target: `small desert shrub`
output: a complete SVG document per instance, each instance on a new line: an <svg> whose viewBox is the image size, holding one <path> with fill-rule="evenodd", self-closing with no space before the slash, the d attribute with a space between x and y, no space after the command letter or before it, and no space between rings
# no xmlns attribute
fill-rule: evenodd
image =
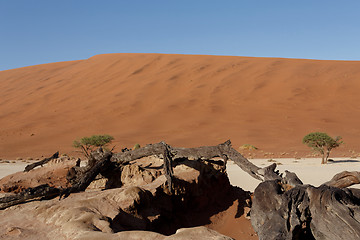
<svg viewBox="0 0 360 240"><path fill-rule="evenodd" d="M73 147L81 149L85 156L89 158L90 157L90 153L96 149L94 148L103 147L104 147L110 143L111 143L114 138L112 136L108 135L95 135L88 137L84 137L79 140L75 140L73 143Z"/></svg>
<svg viewBox="0 0 360 240"><path fill-rule="evenodd" d="M276 154L272 153L273 152L266 152L262 155L266 156L271 155L271 156Z"/></svg>
<svg viewBox="0 0 360 240"><path fill-rule="evenodd" d="M138 143L134 145L132 150L135 150L140 148L141 147L140 144L139 145Z"/></svg>
<svg viewBox="0 0 360 240"><path fill-rule="evenodd" d="M253 145L249 144L245 144L241 146L240 145L239 149L244 150L258 150L258 148Z"/></svg>

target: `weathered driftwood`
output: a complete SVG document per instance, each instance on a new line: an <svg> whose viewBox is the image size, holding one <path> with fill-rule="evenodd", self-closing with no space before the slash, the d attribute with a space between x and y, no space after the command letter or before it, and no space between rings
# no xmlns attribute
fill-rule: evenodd
<svg viewBox="0 0 360 240"><path fill-rule="evenodd" d="M259 174L260 174L264 177L264 181L271 180L281 180L281 176L279 176L279 172L277 171L275 171L277 165L275 164L277 163L274 163L268 166L258 170Z"/></svg>
<svg viewBox="0 0 360 240"><path fill-rule="evenodd" d="M170 193L172 188L173 168L173 160L184 158L193 159L209 159L217 157L224 159L225 165L228 159L231 159L245 171L255 178L261 180L264 176L258 172L259 168L250 162L239 153L231 147L231 141L227 141L216 146L205 146L197 148L174 148L163 142L148 145L142 148L131 151L126 151L119 153L113 154L110 152L103 152L101 148L91 153L88 163L85 167L80 167L78 163L72 168L69 171L66 178L71 183L71 188L52 190L51 194L45 191L41 193L36 193L33 198L37 198L40 196L48 198L52 198L60 195L60 198L69 196L69 194L77 192L84 191L99 173L105 173L109 170L109 166L114 167L114 164L121 165L128 164L132 161L143 157L155 155L164 159L163 167ZM30 165L26 168L27 172L37 166L44 164L54 158L58 157L58 152L51 157ZM18 204L16 201L9 201L9 206ZM33 194L30 189L28 195ZM19 195L18 198L22 199L23 197ZM4 203L9 200L3 199ZM57 195L53 193L55 192L59 193Z"/></svg>
<svg viewBox="0 0 360 240"><path fill-rule="evenodd" d="M59 157L59 152L55 152L57 153L54 153L51 157L43 159L43 160L30 164L26 166L24 172L28 172L38 166L42 166L47 163L53 159L55 159Z"/></svg>
<svg viewBox="0 0 360 240"><path fill-rule="evenodd" d="M172 157L169 147L167 144L163 143L164 147L164 151L163 155L164 163L163 170L164 168L164 173L166 177L169 191L171 192L172 190L172 186L173 174Z"/></svg>
<svg viewBox="0 0 360 240"><path fill-rule="evenodd" d="M17 194L0 198L0 209L4 209L8 207L26 202L30 200L45 198L47 199L55 197L59 195L60 191L59 189L52 187L51 187L47 184L43 184L45 185L41 185L34 188L29 188Z"/></svg>
<svg viewBox="0 0 360 240"><path fill-rule="evenodd" d="M76 166L69 170L68 176L72 174L75 169L81 169L81 175L80 172L76 172L77 174L73 176L76 179L72 179L72 186L66 189L62 189L51 187L47 184L38 186L34 188L29 188L17 194L12 195L7 197L0 198L0 209L2 209L15 205L26 202L30 200L43 199L49 199L54 198L58 196L63 197L67 197L71 193L83 191L87 188L89 184L93 181L100 171L106 169L106 165L110 162L110 160L112 153L108 152L104 153L101 148L90 154L89 164L83 169L78 166Z"/></svg>
<svg viewBox="0 0 360 240"><path fill-rule="evenodd" d="M128 151L114 154L111 159L111 161L119 163L124 163L132 161L140 158L154 155L159 156L163 156L164 150L164 145L166 145L172 156L173 160L181 158L196 159L209 159L217 157L223 158L225 162L229 159L233 161L243 170L249 174L253 177L259 180L263 180L263 175L258 172L258 170L262 169L253 164L244 157L241 154L231 147L231 141L229 140L224 143L214 146L204 146L196 148L178 148L172 147L163 142L152 144L146 146L132 151Z"/></svg>
<svg viewBox="0 0 360 240"><path fill-rule="evenodd" d="M309 200L309 210L311 214L311 218L310 227L315 239L330 239L334 240L347 239L360 239L360 199L354 195L351 189L342 189L323 185L317 188L309 186L307 189L307 193Z"/></svg>
<svg viewBox="0 0 360 240"><path fill-rule="evenodd" d="M360 182L360 172L353 171L353 172L344 171L342 172L337 174L329 181L325 183L324 184L324 185L341 188L345 188L351 186L355 184L359 184Z"/></svg>
<svg viewBox="0 0 360 240"><path fill-rule="evenodd" d="M99 149L91 153L89 157L89 162L88 166L85 167L85 171L81 172L83 174L79 174L80 172L76 172L79 173L75 175L75 180L69 181L73 183L72 186L60 192L60 200L62 196L63 197L66 198L71 193L79 192L81 191L85 191L85 190L100 172L106 170L109 165L110 159L113 153L109 152L104 152L101 147ZM73 168L68 172L74 171L75 168ZM68 174L67 178L70 175Z"/></svg>
<svg viewBox="0 0 360 240"><path fill-rule="evenodd" d="M336 174L332 180L319 187L315 187L308 185L303 185L300 179L293 173L286 171L283 177L274 171L276 166L274 164L259 171L264 174L265 181L258 185L254 192L251 213L251 222L260 239L274 240L283 239L360 239L360 191L348 189L341 189L333 186L344 186L355 183L354 176L359 176L357 172ZM346 185L343 180L348 178L352 181L345 180Z"/></svg>

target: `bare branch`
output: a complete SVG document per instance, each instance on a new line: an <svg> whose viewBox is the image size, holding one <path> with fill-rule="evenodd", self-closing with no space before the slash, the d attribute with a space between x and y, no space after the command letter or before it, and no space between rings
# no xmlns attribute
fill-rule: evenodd
<svg viewBox="0 0 360 240"><path fill-rule="evenodd" d="M43 159L43 160L30 164L26 166L24 172L28 172L36 167L41 165L42 166L47 163L53 159L55 159L59 157L59 152L55 152L57 153L54 153L51 157Z"/></svg>
<svg viewBox="0 0 360 240"><path fill-rule="evenodd" d="M323 184L324 185L340 188L345 188L355 184L359 184L360 182L360 172L354 171L352 172L344 171L342 172L337 174L329 181Z"/></svg>

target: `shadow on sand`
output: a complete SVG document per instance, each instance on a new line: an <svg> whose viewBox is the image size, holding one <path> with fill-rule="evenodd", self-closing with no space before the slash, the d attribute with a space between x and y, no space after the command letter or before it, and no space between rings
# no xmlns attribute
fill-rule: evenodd
<svg viewBox="0 0 360 240"><path fill-rule="evenodd" d="M359 160L352 159L344 160L338 160L328 159L328 163L330 164L343 163L355 163L360 162Z"/></svg>

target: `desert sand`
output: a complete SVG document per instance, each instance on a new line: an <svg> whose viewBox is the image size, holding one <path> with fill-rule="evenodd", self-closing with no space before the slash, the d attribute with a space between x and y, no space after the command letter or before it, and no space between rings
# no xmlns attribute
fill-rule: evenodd
<svg viewBox="0 0 360 240"><path fill-rule="evenodd" d="M303 182L317 186L331 179L333 175L344 170L359 170L360 164L356 157L360 156L358 119L360 115L359 107L360 71L360 61L327 61L292 59L213 56L146 54L104 54L84 60L39 65L0 72L0 158L5 159L50 157L56 151L73 156L79 155L71 145L75 139L95 134L109 134L114 136L115 152L138 143L142 145L163 141L175 147L194 147L206 145L216 145L230 139L237 150L242 144L252 144L260 149L255 151L240 151L260 168L277 161L280 172L287 170L295 172ZM300 142L305 134L315 131L324 131L333 136L341 135L346 143L330 154L335 161L322 166L318 158L303 158L312 156L311 150ZM235 204L215 218L209 227L222 233L241 234L255 238L249 222L243 217L233 218L237 208ZM227 168L231 184L252 192L259 183L229 160ZM18 161L7 163L0 161L0 178L11 173L23 170L27 163ZM234 230L231 226L243 226Z"/></svg>
<svg viewBox="0 0 360 240"><path fill-rule="evenodd" d="M78 138L94 134L112 134L115 138L116 152L125 147L131 147L136 143L145 144L164 141L173 146L192 147L206 145L216 145L231 138L235 149L244 144L251 144L261 149L254 158L265 157L266 152L285 157L306 156L312 152L301 143L303 136L311 131L324 131L333 136L341 135L346 143L337 150L333 151L332 156L357 155L360 151L358 140L360 129L358 125L359 112L360 61L327 61L292 59L212 56L145 54L107 54L95 56L85 60L54 63L3 71L0 72L0 158L35 157L50 156L57 151L74 155L72 141Z"/></svg>

